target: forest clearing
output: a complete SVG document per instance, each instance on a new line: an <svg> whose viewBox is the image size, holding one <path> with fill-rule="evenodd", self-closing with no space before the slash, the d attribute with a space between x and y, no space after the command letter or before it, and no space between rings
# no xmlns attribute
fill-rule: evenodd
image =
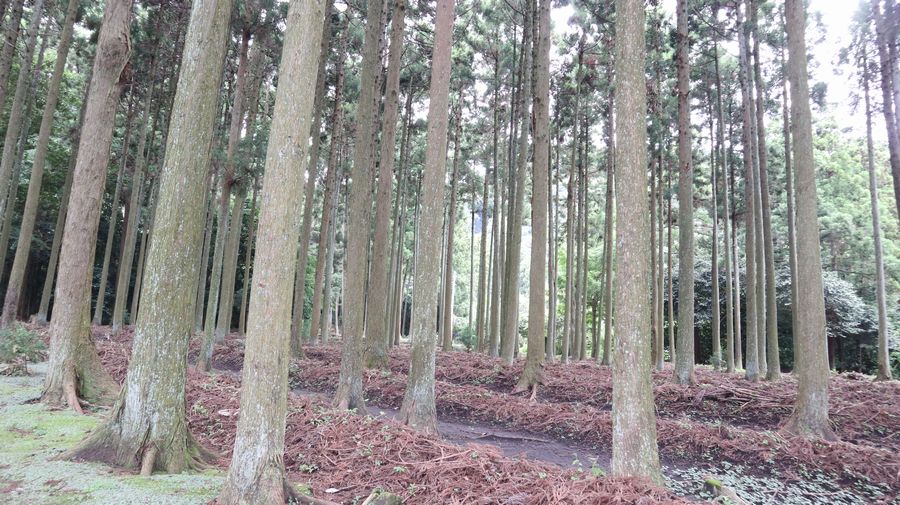
<svg viewBox="0 0 900 505"><path fill-rule="evenodd" d="M736 505L900 504L900 211L900 5L897 0L818 2L783 0L0 0L0 504L334 505L722 503Z"/></svg>

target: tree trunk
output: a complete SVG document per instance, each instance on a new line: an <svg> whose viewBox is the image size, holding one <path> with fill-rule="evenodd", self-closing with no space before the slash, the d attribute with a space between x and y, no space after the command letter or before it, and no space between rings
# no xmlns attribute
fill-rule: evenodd
<svg viewBox="0 0 900 505"><path fill-rule="evenodd" d="M527 336L527 353L524 369L515 389L523 391L542 383L543 377L542 369L545 356L545 282L546 278L549 186L548 176L550 162L549 109L550 91L550 0L539 0L537 20L537 36L534 53L534 91L533 102L535 126L534 137L534 151L532 183L532 240L529 281L529 312Z"/></svg>
<svg viewBox="0 0 900 505"><path fill-rule="evenodd" d="M306 276L309 256L315 187L317 180L321 133L322 109L324 100L326 73L325 71L328 55L331 50L333 0L326 0L320 47L314 105L310 159L304 195L303 220L300 233L297 259L298 266L295 272L291 331L291 353L296 357L302 355L303 318L306 292ZM310 327L310 333L314 333L314 327ZM333 123L335 128L340 123Z"/></svg>
<svg viewBox="0 0 900 505"><path fill-rule="evenodd" d="M787 78L786 59L783 45L780 52L783 67L782 98L782 113L784 148L784 161L786 188L788 240L788 246L790 277L791 297L790 296L792 337L795 341L797 333L795 311L799 294L797 282L797 258L795 198L793 169L792 171L790 125L789 118L790 114L788 101L789 85ZM793 342L795 349L797 342Z"/></svg>
<svg viewBox="0 0 900 505"><path fill-rule="evenodd" d="M722 363L721 340L720 288L719 283L719 248L718 225L718 204L717 175L719 159L717 159L718 147L715 141L716 135L715 121L713 111L713 103L711 93L707 92L707 97L711 156L710 171L711 181L710 185L711 189L710 216L712 221L712 233L711 240L712 244L711 265L712 293L712 318L711 322L712 336L712 363L715 370L719 369Z"/></svg>
<svg viewBox="0 0 900 505"><path fill-rule="evenodd" d="M3 16L0 16L0 23L3 27L3 47L0 51L0 104L5 104L6 99L7 87L9 80L9 73L16 50L18 36L20 29L21 19L23 14L24 0L13 0L9 18L6 24L3 24Z"/></svg>
<svg viewBox="0 0 900 505"><path fill-rule="evenodd" d="M575 242L574 238L575 230L574 226L575 212L575 187L576 149L578 138L581 74L581 67L583 55L583 35L578 45L578 49L573 118L573 132L567 188L566 213L566 262L565 311L561 359L564 364L569 362L574 329L574 315L575 309L573 304L574 288L574 276Z"/></svg>
<svg viewBox="0 0 900 505"><path fill-rule="evenodd" d="M345 259L344 280L344 314L345 320L340 375L334 403L339 409L364 409L362 375L365 363L366 339L365 332L368 258L371 209L371 183L373 179L374 123L377 112L377 98L380 88L375 87L377 74L380 68L379 41L384 0L374 0L367 4L365 31L360 77L361 84L357 111L353 158L350 176L351 182L347 220L348 227L346 248L353 253Z"/></svg>
<svg viewBox="0 0 900 505"><path fill-rule="evenodd" d="M677 350L675 366L675 381L680 384L695 384L694 361L694 252L693 225L693 170L691 140L689 36L688 25L687 0L678 0L677 7L676 60L677 73L679 186L678 191L679 213L678 219L679 233L679 277Z"/></svg>
<svg viewBox="0 0 900 505"><path fill-rule="evenodd" d="M889 48L892 44L890 21L881 13L879 0L871 0L872 15L874 19L876 31L876 44L879 56L882 98L883 105L882 110L885 121L888 139L889 155L893 181L893 185L898 215L900 217L900 133L898 125L898 119L895 115L893 104L892 68ZM799 200L798 202L798 221L799 217ZM798 194L800 189L798 183Z"/></svg>
<svg viewBox="0 0 900 505"><path fill-rule="evenodd" d="M765 121L765 93L759 53L758 0L754 0L751 11L754 36L753 57L757 100L756 105L756 116L758 147L758 169L762 224L763 256L765 267L764 279L766 307L765 327L766 343L766 380L780 380L780 363L778 338L774 251L770 198L768 186L768 172Z"/></svg>
<svg viewBox="0 0 900 505"><path fill-rule="evenodd" d="M236 275L244 209L247 196L247 188L245 183L241 183L237 191L229 222L229 229L227 233L226 247L224 252L222 280L219 299L215 335L216 341L223 341L225 337L231 330L231 323L233 316Z"/></svg>
<svg viewBox="0 0 900 505"><path fill-rule="evenodd" d="M651 378L650 341L649 252L644 239L649 233L649 221L646 209L647 182L646 177L646 89L644 69L645 51L643 3L637 0L616 0L615 86L617 90L616 109L616 151L617 173L615 178L617 219L616 229L618 280L615 298L616 313L629 315L619 319L616 324L617 342L613 363L612 434L612 476L644 478L662 484L656 437L656 421Z"/></svg>
<svg viewBox="0 0 900 505"><path fill-rule="evenodd" d="M24 278L31 247L41 188L53 119L60 92L60 86L71 41L75 19L79 4L78 0L69 0L57 48L57 57L52 76L49 84L40 128L33 158L32 172L29 181L27 196L23 210L16 250L3 304L2 327L8 327L17 317ZM0 97L1 104L4 98Z"/></svg>
<svg viewBox="0 0 900 505"><path fill-rule="evenodd" d="M728 159L725 147L721 76L719 69L718 41L714 39L713 43L715 74L717 129L716 141L719 154L718 159L721 166L724 179L723 204L724 215L723 224L723 235L725 247L726 293L726 341L725 350L726 372L731 373L735 372L735 324L733 280L732 267L732 249L730 245L730 235L729 231L730 217L729 212L730 208L727 176L728 172ZM718 188L714 183L713 188L714 194L718 196ZM715 7L714 20L718 15L718 7ZM718 165L713 169L718 171Z"/></svg>
<svg viewBox="0 0 900 505"><path fill-rule="evenodd" d="M250 211L248 218L249 235L244 247L243 282L241 292L241 301L239 311L239 317L238 332L242 335L246 334L246 324L247 308L249 297L252 260L255 246L256 232L257 228L256 224L257 204L257 184L254 179Z"/></svg>
<svg viewBox="0 0 900 505"><path fill-rule="evenodd" d="M59 207L56 223L54 227L54 236L50 251L46 274L42 290L42 294L38 313L32 317L37 323L46 323L49 312L49 304L55 281L59 255L66 218L68 205L74 173L74 168L77 157L77 146L70 158L69 166L64 184L60 194ZM75 138L80 137L80 126Z"/></svg>
<svg viewBox="0 0 900 505"><path fill-rule="evenodd" d="M601 364L609 367L612 362L612 342L614 294L612 285L613 281L614 227L615 219L614 212L615 200L616 142L614 111L615 107L615 95L610 89L610 111L607 119L609 136L607 168L607 183L605 201L605 216L604 246L603 297L606 301L605 310L603 314L603 353Z"/></svg>
<svg viewBox="0 0 900 505"><path fill-rule="evenodd" d="M825 314L817 210L815 173L805 39L805 12L803 4L797 0L785 0L789 59L788 73L791 89L791 122L793 126L793 159L796 167L797 197L797 226L798 284L804 287L805 296L799 297L796 312L798 334L796 338L797 348L795 352L798 390L795 408L785 427L788 432L811 438L837 439L828 418L828 385L829 373L825 325Z"/></svg>
<svg viewBox="0 0 900 505"><path fill-rule="evenodd" d="M135 276L135 282L130 309L131 318L136 322L138 318L138 311L140 300L147 245L152 237L153 227L155 221L156 207L156 203L158 199L159 185L160 177L156 176L151 187L150 195L147 206L150 212L149 220L145 225L145 229L142 235Z"/></svg>
<svg viewBox="0 0 900 505"><path fill-rule="evenodd" d="M892 380L892 374L889 359L888 342L886 294L883 251L881 233L880 214L877 189L878 185L874 161L874 147L872 131L872 112L870 102L868 64L864 49L860 51L862 57L864 98L865 102L867 141L867 166L869 178L869 187L873 232L873 241L875 256L876 290L876 304L878 320L878 349L877 353L878 369L876 380Z"/></svg>
<svg viewBox="0 0 900 505"><path fill-rule="evenodd" d="M146 317L138 319L128 374L113 411L104 423L70 453L74 457L100 460L130 468L140 468L143 475L158 470L177 473L201 464L209 455L194 442L187 428L185 409L185 387L186 357L190 332L193 323L199 254L203 238L203 189L206 185L206 172L195 168L204 166L209 157L231 9L231 1L199 0L194 2L184 52L198 57L184 59L170 123L165 160L160 173L159 212L156 218L154 237L147 259L148 282L142 288L141 309Z"/></svg>
<svg viewBox="0 0 900 505"><path fill-rule="evenodd" d="M403 423L426 433L437 433L437 425L434 390L435 386L435 356L437 337L435 330L437 300L435 295L439 284L439 250L446 164L445 148L447 144L449 88L451 61L451 50L454 19L454 0L438 0L436 5L434 42L429 97L425 161L422 185L421 214L418 219L422 236L416 256L416 271L413 298L413 311L411 325L411 360L407 385L398 420Z"/></svg>
<svg viewBox="0 0 900 505"><path fill-rule="evenodd" d="M7 122L2 155L0 159L0 216L6 216L7 208L12 206L8 199L8 194L6 190L10 184L17 154L17 147L25 118L24 110L29 92L31 88L33 58L36 49L38 32L42 17L44 0L35 0L32 6L32 16L26 34L23 53L16 83L16 88ZM13 50L15 50L15 44L13 40Z"/></svg>
<svg viewBox="0 0 900 505"><path fill-rule="evenodd" d="M452 351L453 329L455 279L453 265L455 234L457 195L457 190L459 175L459 162L462 131L461 123L462 119L462 105L459 104L456 115L456 128L454 136L454 158L451 176L450 190L446 229L446 240L444 254L444 282L441 306L441 339L443 351ZM463 98L460 92L459 99L461 103Z"/></svg>
<svg viewBox="0 0 900 505"><path fill-rule="evenodd" d="M224 505L260 503L284 503L298 496L286 477L283 458L288 389L287 379L290 356L291 296L296 266L295 247L301 223L295 206L303 191L304 165L309 162L308 152L301 147L309 137L314 115L314 94L303 92L314 86L320 53L319 46L325 12L324 2L291 0L286 21L285 39L263 183L258 233L261 241L268 246L259 250L254 261L254 288L249 307L245 368L253 371L242 376L241 407L232 459L224 487L217 500ZM262 403L269 405L266 409L255 408Z"/></svg>
<svg viewBox="0 0 900 505"><path fill-rule="evenodd" d="M112 325L113 332L117 332L124 326L124 313L127 302L137 235L137 226L140 213L144 182L144 171L149 154L146 150L147 144L149 118L154 86L151 85L146 97L140 134L140 139L136 158L136 163L132 177L132 183L128 217L123 237L124 245L118 268L116 292L113 312ZM133 325L135 314L130 314L130 320ZM154 72L152 70L149 75L153 76Z"/></svg>
<svg viewBox="0 0 900 505"><path fill-rule="evenodd" d="M49 369L42 394L42 401L51 404L66 404L80 413L79 396L92 403L107 403L115 393L117 386L102 366L92 342L90 327L90 291L95 244L100 215L100 205L113 130L116 107L121 91L121 75L130 55L131 0L109 0L104 11L85 114L84 123L71 191L70 218L66 220L59 262L60 276L57 284L54 311L50 331Z"/></svg>
<svg viewBox="0 0 900 505"><path fill-rule="evenodd" d="M196 300L194 333L198 333L202 331L204 322L207 281L209 268L209 256L212 239L214 232L214 219L216 215L216 190L218 183L218 171L209 173L205 194L208 195L205 209L206 215L206 224L204 230L204 241L201 256L201 260L200 275L198 284Z"/></svg>
<svg viewBox="0 0 900 505"><path fill-rule="evenodd" d="M758 311L760 311L757 285L759 281L757 276L756 221L757 214L755 192L756 179L753 159L757 155L753 146L752 126L754 109L751 95L752 91L749 58L748 37L749 25L745 23L739 8L737 23L739 36L740 62L739 68L743 100L742 136L744 168L746 181L745 186L746 258L746 358L745 377L752 382L759 381L758 326Z"/></svg>
<svg viewBox="0 0 900 505"><path fill-rule="evenodd" d="M332 126L331 141L326 175L321 222L319 237L312 304L310 335L311 340L315 340L316 331L319 326L320 312L325 312L324 308L321 288L326 274L326 268L330 270L332 266L326 262L326 251L331 222L334 216L333 210L337 203L340 167L338 158L342 141L343 114L344 61L346 53L346 36L342 33L338 44L337 57L335 64L336 78L334 102L334 106L329 122ZM323 344L326 339L324 332L321 337Z"/></svg>

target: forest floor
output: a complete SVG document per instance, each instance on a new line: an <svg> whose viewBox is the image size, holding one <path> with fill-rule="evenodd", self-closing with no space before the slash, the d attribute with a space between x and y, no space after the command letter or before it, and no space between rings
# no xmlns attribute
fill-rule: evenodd
<svg viewBox="0 0 900 505"><path fill-rule="evenodd" d="M654 375L661 460L669 491L638 482L607 478L610 452L610 371L591 362L548 365L536 399L511 394L522 363L507 367L498 360L467 352L438 353L437 402L442 439L428 438L393 422L405 388L409 353L404 349L391 350L389 370L369 370L365 376L368 411L365 416L331 409L328 396L337 381L340 351L336 346L306 347L306 358L292 361L285 462L291 480L308 494L335 503L356 503L377 488L396 493L408 503L662 503L714 499L713 483L749 503L771 504L862 503L898 503L900 486L900 384L874 383L862 376L833 376L831 414L840 443L811 443L782 435L777 429L789 414L797 386L789 375L777 383L750 383L700 366L697 387L673 385L668 370ZM0 503L13 496L31 497L15 503L110 503L102 492L111 481L137 491L150 488L145 503L204 503L214 497L222 471L190 476L153 476L150 480L94 465L47 460L81 439L99 420L101 414L80 417L24 402L39 395L40 375L24 378L3 378L0 387ZM244 340L231 336L215 349L213 375L189 371L187 407L190 429L202 443L220 454L219 467L226 468L235 435ZM130 354L130 331L111 338L108 328L95 328L95 338L102 361L116 379L122 381ZM23 436L38 448L28 447L24 466L17 462L18 455L1 442ZM53 425L67 426L62 433Z"/></svg>

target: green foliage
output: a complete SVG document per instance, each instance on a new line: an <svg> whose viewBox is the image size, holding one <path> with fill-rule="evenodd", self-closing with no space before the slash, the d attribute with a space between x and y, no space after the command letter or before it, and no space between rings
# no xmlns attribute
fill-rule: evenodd
<svg viewBox="0 0 900 505"><path fill-rule="evenodd" d="M0 362L8 363L21 362L35 362L43 360L46 354L46 347L40 337L35 333L21 326L12 327L0 330Z"/></svg>

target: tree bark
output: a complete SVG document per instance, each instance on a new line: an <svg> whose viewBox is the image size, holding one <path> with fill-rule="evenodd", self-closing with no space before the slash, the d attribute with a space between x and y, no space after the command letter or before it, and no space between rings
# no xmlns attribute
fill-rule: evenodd
<svg viewBox="0 0 900 505"><path fill-rule="evenodd" d="M84 124L72 185L69 217L66 221L59 262L61 275L57 282L54 311L50 331L50 364L42 395L42 401L51 404L65 404L80 413L79 396L93 403L106 403L116 393L116 384L102 366L92 342L90 328L90 285L103 186L113 130L116 107L121 91L121 76L130 54L131 0L109 0L104 11L85 114Z"/></svg>
<svg viewBox="0 0 900 505"><path fill-rule="evenodd" d="M889 46L891 45L890 28L889 20L881 13L879 0L871 0L872 14L876 30L876 44L879 56L882 98L883 105L882 110L885 121L888 139L889 153L894 192L898 214L900 217L900 133L898 123L899 118L895 116L892 93L894 89L892 85L892 69Z"/></svg>
<svg viewBox="0 0 900 505"><path fill-rule="evenodd" d="M524 369L515 389L523 391L541 384L543 379L543 364L545 357L545 290L547 255L548 212L549 198L548 176L550 161L549 109L550 61L550 0L539 0L537 23L538 34L534 54L535 77L533 103L535 124L534 139L534 157L532 171L532 242L529 281L529 314L527 336L527 353Z"/></svg>
<svg viewBox="0 0 900 505"><path fill-rule="evenodd" d="M797 228L798 284L804 287L805 296L799 297L796 312L798 333L796 337L796 374L798 381L798 391L794 410L785 427L786 431L808 438L836 439L828 418L828 388L829 372L825 326L824 298L817 213L815 170L814 162L805 34L805 10L801 1L787 0L785 5L788 43L788 74L791 90L791 122L793 126L793 159L796 167L797 199Z"/></svg>
<svg viewBox="0 0 900 505"><path fill-rule="evenodd" d="M638 0L617 0L615 60L616 106L616 156L618 168L615 180L617 217L616 228L618 280L615 298L616 312L630 316L620 318L616 323L617 343L613 360L612 437L612 474L616 477L636 477L662 483L656 438L656 421L651 378L650 341L649 251L644 240L649 233L649 219L646 209L647 182L646 177L646 87L644 71L645 49L643 3Z"/></svg>
<svg viewBox="0 0 900 505"><path fill-rule="evenodd" d="M14 0L12 3L12 8L9 12L10 15L7 24L2 24L3 19L0 15L0 25L4 27L3 43L3 47L0 51L0 104L5 104L6 99L7 87L9 80L9 73L15 53L25 1L23 0Z"/></svg>
<svg viewBox="0 0 900 505"><path fill-rule="evenodd" d="M689 41L687 4L689 0L678 0L677 11L676 56L678 109L678 143L679 177L678 195L679 209L678 223L679 229L679 277L677 351L675 365L675 381L680 384L695 384L694 359L694 270L693 207L693 170L691 142Z"/></svg>
<svg viewBox="0 0 900 505"><path fill-rule="evenodd" d="M10 183L16 159L18 142L23 126L26 98L30 90L33 59L37 44L37 37L43 13L44 0L35 0L32 6L32 14L29 26L25 34L24 49L17 79L15 92L7 122L2 155L0 159L0 216L6 216L7 208L11 207L6 189ZM13 41L13 50L15 50L15 41Z"/></svg>
<svg viewBox="0 0 900 505"><path fill-rule="evenodd" d="M325 10L324 1L291 0L287 17L284 45L262 190L258 234L267 247L260 248L254 261L254 288L249 307L247 341L244 370L253 370L242 377L240 414L232 459L223 489L217 500L223 504L284 503L298 495L286 478L283 459L288 387L287 381L290 356L291 296L297 263L294 249L300 231L301 219L294 207L303 190L304 165L309 162L309 152L305 149L314 119L314 93L303 92L314 86L320 53L319 47ZM257 408L262 403L268 404L266 409Z"/></svg>
<svg viewBox="0 0 900 505"><path fill-rule="evenodd" d="M454 20L454 0L438 0L436 5L434 41L430 84L425 161L422 186L421 213L419 217L420 232L424 239L420 240L416 258L416 269L413 298L413 312L411 324L411 359L408 381L398 420L403 423L426 433L437 433L437 424L434 393L435 385L435 355L437 340L435 329L437 300L436 295L439 282L439 250L446 164L445 149L447 144L449 88L451 64L451 51Z"/></svg>
<svg viewBox="0 0 900 505"><path fill-rule="evenodd" d="M456 112L456 127L454 137L454 159L452 167L446 229L446 242L444 246L443 263L444 281L441 306L441 339L443 351L452 351L454 304L455 278L453 266L456 217L457 193L459 174L459 167L460 147L462 132L462 95L460 92L459 97L460 103Z"/></svg>
<svg viewBox="0 0 900 505"><path fill-rule="evenodd" d="M34 155L31 176L29 180L28 190L23 210L16 250L3 304L2 327L8 327L17 317L24 278L31 247L41 188L53 119L60 93L60 87L74 28L75 19L79 5L78 0L69 0L57 48L57 58L49 85ZM1 104L4 98L0 97Z"/></svg>
<svg viewBox="0 0 900 505"><path fill-rule="evenodd" d="M380 68L379 50L382 14L385 1L373 0L367 4L365 32L360 75L360 89L352 168L350 175L351 184L349 197L347 242L345 248L353 253L345 259L344 280L344 325L342 354L339 381L333 404L340 409L364 409L362 375L365 363L366 340L366 295L368 260L367 256L371 216L371 183L373 179L374 123L377 112L377 95L380 88L375 88L376 76Z"/></svg>
<svg viewBox="0 0 900 505"><path fill-rule="evenodd" d="M306 292L306 276L309 259L309 245L311 234L315 188L317 178L321 137L320 133L325 89L326 65L332 42L332 24L333 0L326 0L318 65L318 69L315 93L313 125L311 129L312 135L309 164L304 196L303 218L298 249L298 267L295 272L291 333L291 352L295 357L302 355L303 317ZM309 332L313 334L315 329L311 326ZM334 128L340 123L333 123Z"/></svg>

